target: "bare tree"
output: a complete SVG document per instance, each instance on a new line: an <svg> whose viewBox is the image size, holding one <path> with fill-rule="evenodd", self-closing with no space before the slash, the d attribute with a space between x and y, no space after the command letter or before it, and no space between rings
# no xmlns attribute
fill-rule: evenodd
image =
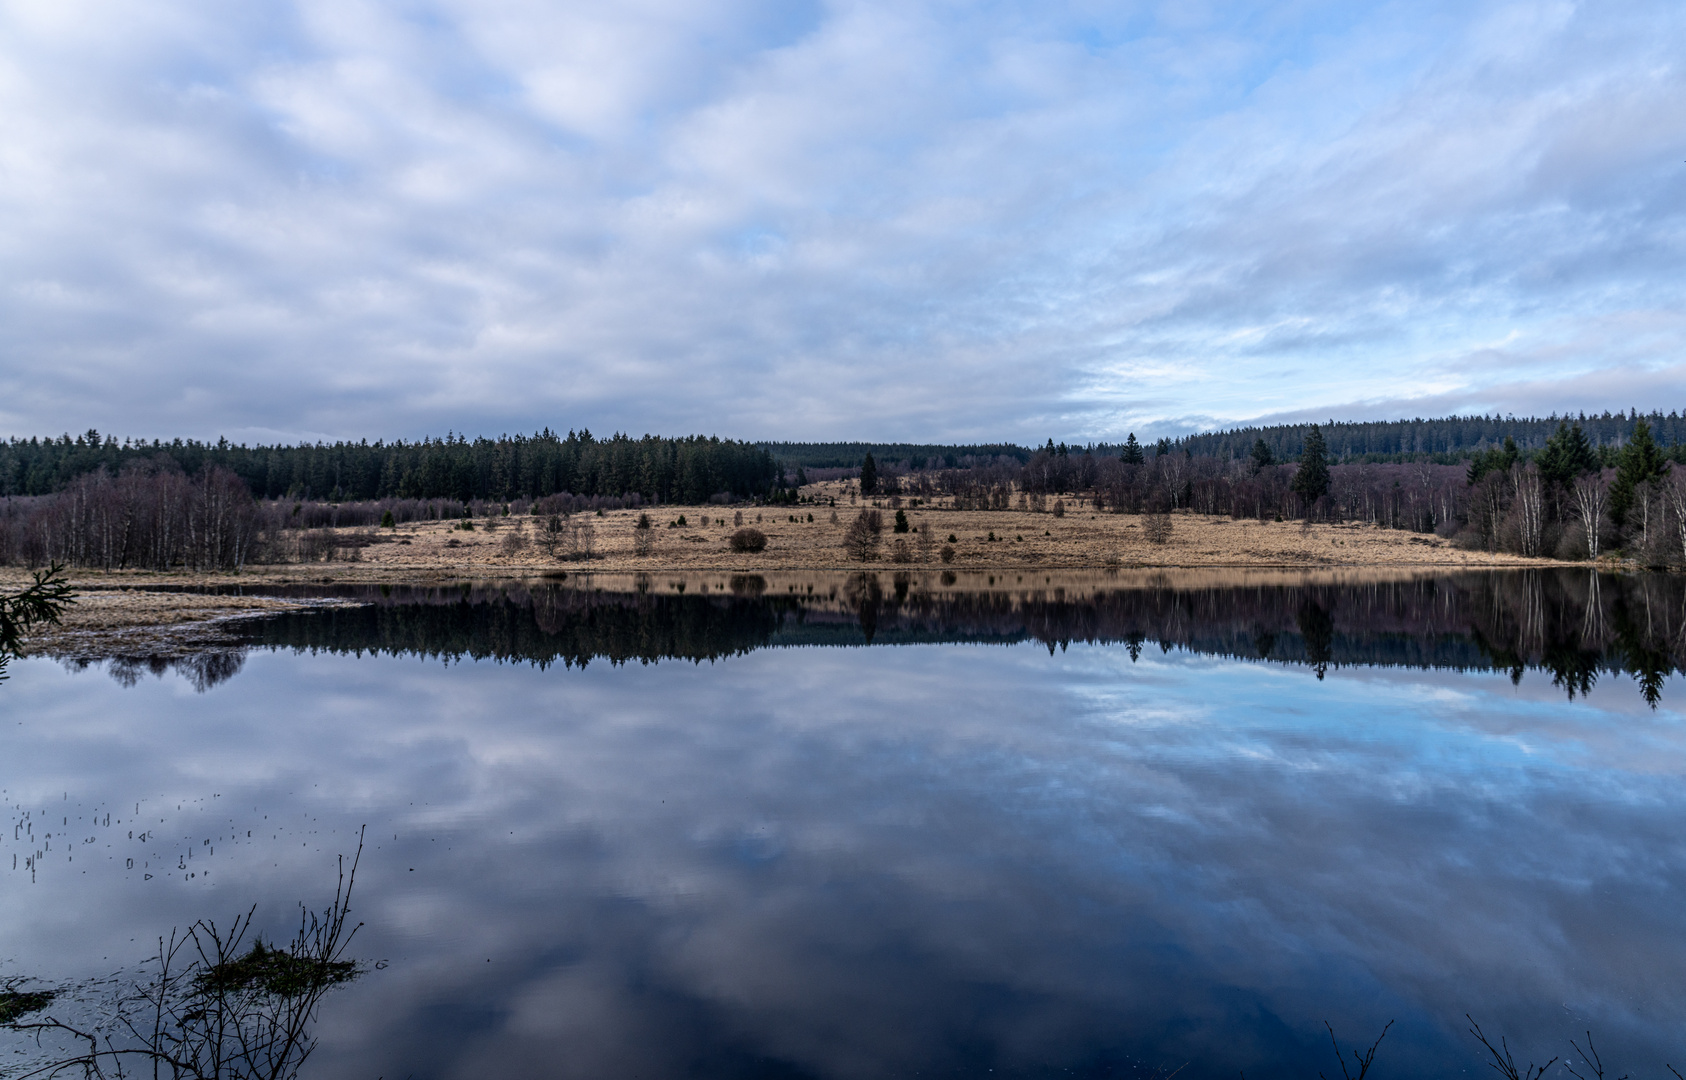
<svg viewBox="0 0 1686 1080"><path fill-rule="evenodd" d="M537 531L537 542L547 556L554 557L565 530L565 519L562 515L550 514L540 520Z"/></svg>
<svg viewBox="0 0 1686 1080"><path fill-rule="evenodd" d="M1515 501L1520 553L1530 557L1538 556L1541 552L1544 525L1545 497L1544 486L1537 468L1531 464L1514 470Z"/></svg>
<svg viewBox="0 0 1686 1080"><path fill-rule="evenodd" d="M1682 559L1686 561L1686 469L1671 469L1666 491L1673 509L1677 533Z"/></svg>
<svg viewBox="0 0 1686 1080"><path fill-rule="evenodd" d="M1608 486L1599 473L1590 473L1579 477L1574 481L1572 494L1576 512L1585 533L1590 557L1596 560L1600 551L1599 538L1601 523L1604 517L1608 501Z"/></svg>
<svg viewBox="0 0 1686 1080"><path fill-rule="evenodd" d="M881 517L877 511L862 510L846 529L843 539L843 547L850 557L860 561L869 561L877 556L881 530ZM874 518L878 518L878 527L874 527Z"/></svg>

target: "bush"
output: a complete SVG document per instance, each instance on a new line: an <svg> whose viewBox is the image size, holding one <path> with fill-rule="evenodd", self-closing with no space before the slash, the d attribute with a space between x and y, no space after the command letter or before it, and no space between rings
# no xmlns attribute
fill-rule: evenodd
<svg viewBox="0 0 1686 1080"><path fill-rule="evenodd" d="M1066 507L1063 499L1056 499L1052 511L1054 517L1061 518L1065 515Z"/></svg>
<svg viewBox="0 0 1686 1080"><path fill-rule="evenodd" d="M952 563L956 553L954 547L948 545L944 545L939 552L939 557L943 564L947 564Z"/></svg>
<svg viewBox="0 0 1686 1080"><path fill-rule="evenodd" d="M757 529L745 527L737 530L730 536L730 544L732 551L740 553L762 552L767 547L767 538L764 533Z"/></svg>
<svg viewBox="0 0 1686 1080"><path fill-rule="evenodd" d="M389 509L384 512L380 522L381 528L396 529L396 522L392 511Z"/></svg>

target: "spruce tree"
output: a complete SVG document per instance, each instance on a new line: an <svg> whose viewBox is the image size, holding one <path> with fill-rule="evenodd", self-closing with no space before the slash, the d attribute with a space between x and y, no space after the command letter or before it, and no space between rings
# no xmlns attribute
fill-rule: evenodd
<svg viewBox="0 0 1686 1080"><path fill-rule="evenodd" d="M1144 453L1133 432L1130 432L1121 453L1121 461L1125 464L1139 465L1144 463Z"/></svg>
<svg viewBox="0 0 1686 1080"><path fill-rule="evenodd" d="M1319 428L1314 424L1305 437L1299 466L1291 485L1292 490L1302 495L1308 504L1313 503L1328 492L1331 480L1326 458L1326 444Z"/></svg>
<svg viewBox="0 0 1686 1080"><path fill-rule="evenodd" d="M1567 488L1576 477L1599 468L1598 458L1578 423L1571 428L1566 422L1560 422L1556 433L1548 438L1547 444L1537 456L1535 462L1542 476L1550 485Z"/></svg>
<svg viewBox="0 0 1686 1080"><path fill-rule="evenodd" d="M1256 441L1251 451L1250 456L1253 463L1253 470L1255 474L1263 469L1271 466L1275 463L1271 449L1260 436Z"/></svg>
<svg viewBox="0 0 1686 1080"><path fill-rule="evenodd" d="M867 452L861 468L860 485L862 494L870 496L876 493L878 484L877 469L876 464L871 454Z"/></svg>
<svg viewBox="0 0 1686 1080"><path fill-rule="evenodd" d="M1642 418L1635 422L1634 434L1620 452L1617 461L1617 474L1610 488L1608 499L1608 515L1619 529L1624 526L1641 484L1659 479L1666 473L1668 466L1667 460L1655 443L1649 426Z"/></svg>

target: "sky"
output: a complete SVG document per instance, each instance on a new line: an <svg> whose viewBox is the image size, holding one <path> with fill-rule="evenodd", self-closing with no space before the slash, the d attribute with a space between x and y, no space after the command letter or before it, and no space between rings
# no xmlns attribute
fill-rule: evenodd
<svg viewBox="0 0 1686 1080"><path fill-rule="evenodd" d="M1686 408L1686 6L1667 2L1165 3L729 0L621 0L615 4L503 0L261 0L235 5L198 0L0 0L0 435L78 433L278 441L578 429L796 440L1031 441L1173 434L1256 421Z"/></svg>

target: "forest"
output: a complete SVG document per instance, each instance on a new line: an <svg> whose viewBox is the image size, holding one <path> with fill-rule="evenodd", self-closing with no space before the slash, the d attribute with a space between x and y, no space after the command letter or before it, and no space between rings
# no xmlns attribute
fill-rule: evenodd
<svg viewBox="0 0 1686 1080"><path fill-rule="evenodd" d="M511 500L567 493L589 497L637 494L646 502L697 504L719 493L745 499L768 495L785 484L780 464L765 449L744 442L699 436L680 438L614 436L599 441L587 430L558 435L547 429L531 436L468 439L453 433L441 439L248 447L222 440L121 441L92 429L79 436L0 440L0 496L52 495L88 473L120 474L131 467L167 467L194 476L213 466L233 473L260 499L289 498L333 502L381 499Z"/></svg>
<svg viewBox="0 0 1686 1080"><path fill-rule="evenodd" d="M261 447L188 441L120 442L101 433L0 442L0 562L115 568L237 569L245 564L321 557L306 530L511 512L555 515L669 503L795 503L808 480L848 478L865 495L956 509L1054 511L1064 497L1078 497L1098 509L1161 516L1179 512L1267 520L1346 521L1440 535L1470 548L1578 560L1616 551L1650 566L1686 562L1686 422L1673 413L1548 421L1483 418L1262 428L1141 443L1042 446L907 444L760 444L715 438L594 437L587 431L514 437Z"/></svg>

